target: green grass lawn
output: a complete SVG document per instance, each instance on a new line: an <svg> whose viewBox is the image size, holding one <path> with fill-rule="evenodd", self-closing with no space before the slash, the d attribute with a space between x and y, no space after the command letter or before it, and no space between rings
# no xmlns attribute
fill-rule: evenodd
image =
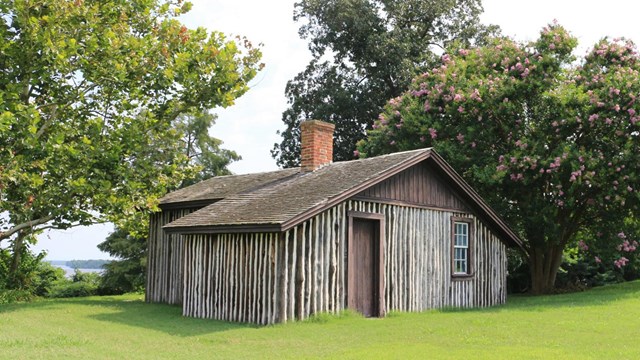
<svg viewBox="0 0 640 360"><path fill-rule="evenodd" d="M629 283L599 288L581 293L539 297L512 296L506 305L487 309L433 311L422 313L390 314L386 319L365 319L349 312L338 316L321 316L310 321L263 327L181 317L180 307L144 303L140 295L38 301L33 303L0 306L0 359L115 359L310 358L352 358L497 359L640 359L640 281Z"/></svg>

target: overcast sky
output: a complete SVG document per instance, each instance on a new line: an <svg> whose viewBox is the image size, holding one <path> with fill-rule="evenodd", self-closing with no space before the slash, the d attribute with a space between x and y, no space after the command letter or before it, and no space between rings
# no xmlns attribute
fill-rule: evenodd
<svg viewBox="0 0 640 360"><path fill-rule="evenodd" d="M201 26L233 35L244 35L254 43L263 43L263 61L266 66L251 83L251 89L230 108L213 110L219 115L218 123L210 130L214 136L224 141L224 147L234 150L244 159L231 165L230 169L236 174L273 170L277 168L270 154L273 144L279 141L276 130L282 130L281 115L287 106L284 90L287 81L303 70L310 58L306 43L297 36L298 25L292 21L294 0L206 0L192 1L194 9L181 20L190 28ZM541 28L555 19L578 38L580 45L577 55L583 55L596 41L605 36L630 38L640 45L640 28L636 19L640 11L640 3L633 0L553 0L522 1L496 0L484 0L483 22L497 24L502 28L503 33L519 40L535 40ZM34 250L48 250L47 259L57 260L109 258L108 254L101 253L96 247L112 229L110 224L62 231L51 231L42 235Z"/></svg>

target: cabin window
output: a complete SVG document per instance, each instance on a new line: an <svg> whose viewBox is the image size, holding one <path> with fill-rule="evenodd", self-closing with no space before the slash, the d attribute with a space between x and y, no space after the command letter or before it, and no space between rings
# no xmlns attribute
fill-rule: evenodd
<svg viewBox="0 0 640 360"><path fill-rule="evenodd" d="M453 262L452 271L454 276L466 275L470 275L470 256L471 258L470 249L470 222L465 220L453 219L453 231L452 258Z"/></svg>

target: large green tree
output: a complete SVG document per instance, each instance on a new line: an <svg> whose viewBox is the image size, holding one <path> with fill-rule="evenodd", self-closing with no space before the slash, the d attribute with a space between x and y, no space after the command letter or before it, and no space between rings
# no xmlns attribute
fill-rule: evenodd
<svg viewBox="0 0 640 360"><path fill-rule="evenodd" d="M16 265L25 242L34 233L46 228L64 229L72 226L111 221L125 228L130 224L144 224L147 210L155 207L157 197L181 183L193 170L181 146L182 133L174 126L179 114L196 114L213 107L230 105L248 89L247 84L259 68L260 51L243 38L229 40L222 33L188 29L175 18L191 9L191 4L178 0L98 0L92 1L14 0L0 2L0 236L0 246L12 248Z"/></svg>
<svg viewBox="0 0 640 360"><path fill-rule="evenodd" d="M608 240L613 248L621 241L619 234L623 220L631 214L638 215L640 176L640 101L640 58L632 42L602 40L578 63L571 54L578 42L563 27L554 24L543 29L537 42L522 44L506 39L497 39L491 46L447 51L439 66L419 76L404 95L390 101L369 134L369 138L360 144L359 152L367 156L422 147L435 147L522 235L531 272L533 293L552 291L565 247L586 231Z"/></svg>
<svg viewBox="0 0 640 360"><path fill-rule="evenodd" d="M313 58L304 71L288 82L285 92L290 106L283 114L282 120L287 128L281 133L282 141L274 146L272 155L280 166L290 167L299 165L300 147L299 122L306 119L321 119L335 124L334 160L351 160L356 141L362 139L388 99L400 95L414 77L433 64L437 59L436 54L453 41L469 44L477 43L497 30L494 26L485 27L478 22L482 9L480 0L303 0L295 4L294 19L303 23L298 34L308 41Z"/></svg>

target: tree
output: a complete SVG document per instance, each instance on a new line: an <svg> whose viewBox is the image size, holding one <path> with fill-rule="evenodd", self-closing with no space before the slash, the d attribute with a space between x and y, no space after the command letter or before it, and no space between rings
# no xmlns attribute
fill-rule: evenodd
<svg viewBox="0 0 640 360"><path fill-rule="evenodd" d="M365 129L370 129L373 122L388 99L400 95L413 78L437 60L435 53L439 52L454 40L471 45L498 31L495 26L484 26L479 23L479 15L483 11L479 0L303 0L295 5L294 20L304 22L299 31L300 37L311 40L309 45L313 58L305 70L288 82L285 92L290 106L283 114L282 119L286 126L280 144L275 144L272 153L278 165L286 167L299 166L300 140L299 122L306 119L321 119L335 124L334 160L352 160L356 142L364 137Z"/></svg>
<svg viewBox="0 0 640 360"><path fill-rule="evenodd" d="M174 125L178 131L182 134L182 148L190 164L198 170L193 177L185 179L180 187L187 186L215 176L226 175L232 174L227 167L232 162L242 159L235 151L221 148L223 142L209 134L209 130L215 123L217 116L209 113L204 113L198 115L184 114L178 117Z"/></svg>
<svg viewBox="0 0 640 360"><path fill-rule="evenodd" d="M580 233L594 233L614 246L620 242L618 235L623 220L631 214L638 215L640 174L640 102L636 102L640 89L640 59L631 41L602 39L578 64L571 54L578 41L558 24L543 28L538 41L522 45L509 39L496 39L491 45L468 50L462 48L443 54L441 65L417 77L407 92L390 101L365 140L359 144L360 156L367 156L409 149L432 146L448 160L520 233L524 239L534 294L552 291L565 246L580 241Z"/></svg>
<svg viewBox="0 0 640 360"><path fill-rule="evenodd" d="M105 293L116 294L135 291L144 288L146 276L147 246L147 238L144 236L132 236L128 231L116 228L98 247L101 251L106 252L119 259L110 262L104 266L105 271L102 275L101 284L101 292Z"/></svg>
<svg viewBox="0 0 640 360"><path fill-rule="evenodd" d="M181 148L189 163L196 171L192 176L184 179L179 187L187 186L214 176L231 174L227 167L232 162L241 159L235 152L221 148L222 141L211 136L208 131L214 123L216 116L207 113L197 115L185 114L178 116L174 122L174 127L181 135ZM101 293L122 293L135 291L144 288L146 281L147 243L146 233L139 232L135 235L122 228L116 228L98 247L101 251L106 252L117 258L105 266L105 271L102 276Z"/></svg>
<svg viewBox="0 0 640 360"><path fill-rule="evenodd" d="M179 114L196 114L216 106L228 106L248 89L247 82L253 78L259 68L260 51L244 38L228 40L222 33L188 29L174 18L188 11L191 5L180 0L123 1L101 0L96 1L16 0L0 3L0 69L0 246L7 242L17 261L25 242L32 234L47 228L65 229L72 226L111 221L124 228L132 224L144 224L147 217L145 210L154 209L158 196L175 187L194 171L182 150L181 133L173 126Z"/></svg>

